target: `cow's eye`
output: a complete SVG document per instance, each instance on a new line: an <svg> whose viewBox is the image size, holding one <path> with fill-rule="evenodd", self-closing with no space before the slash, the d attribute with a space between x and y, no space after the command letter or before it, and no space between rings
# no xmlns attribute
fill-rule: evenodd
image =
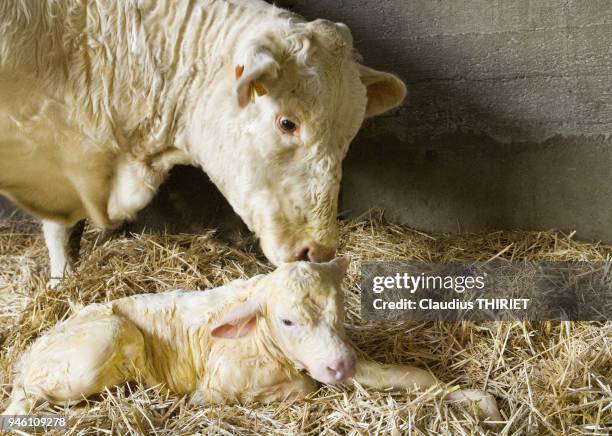
<svg viewBox="0 0 612 436"><path fill-rule="evenodd" d="M285 319L283 319L280 321L284 324L282 325L289 326L294 326L294 324L291 320Z"/></svg>
<svg viewBox="0 0 612 436"><path fill-rule="evenodd" d="M282 132L287 134L294 135L297 131L298 128L297 123L290 119L284 116L278 116L276 124L277 124L277 128Z"/></svg>
<svg viewBox="0 0 612 436"><path fill-rule="evenodd" d="M281 126L283 129L284 130L289 131L291 132L295 130L296 126L293 122L286 118L282 118L281 121Z"/></svg>

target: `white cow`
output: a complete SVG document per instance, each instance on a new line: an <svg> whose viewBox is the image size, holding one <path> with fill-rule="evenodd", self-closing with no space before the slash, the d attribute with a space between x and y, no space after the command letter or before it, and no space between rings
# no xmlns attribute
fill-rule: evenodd
<svg viewBox="0 0 612 436"><path fill-rule="evenodd" d="M66 250L72 226L86 217L103 229L131 218L150 201L174 164L200 165L252 231L259 236L264 253L273 264L299 259L330 260L337 244L336 213L342 161L363 120L398 106L405 97L406 87L396 76L368 68L358 63L347 26L324 20L308 22L293 14L260 1L186 0L42 0L38 1L2 0L0 4L0 192L42 220L50 256L52 284L72 267Z"/></svg>
<svg viewBox="0 0 612 436"><path fill-rule="evenodd" d="M341 282L349 263L349 258L341 257L327 263L296 262L283 265L270 274L257 276L247 281L239 280L209 291L176 291L127 297L104 304L90 305L41 336L22 357L18 363L9 407L4 414L25 414L41 399L60 405L77 402L108 387L130 380L139 380L149 385L161 384L176 393L192 395L192 401L209 403L269 402L292 398L302 398L316 389L314 380L325 383L339 383L353 378L363 385L378 388L429 388L440 383L429 371L403 365L384 365L356 358L356 353L345 337L343 300ZM478 390L456 390L447 397L452 400L474 400L488 418L501 420L494 397Z"/></svg>

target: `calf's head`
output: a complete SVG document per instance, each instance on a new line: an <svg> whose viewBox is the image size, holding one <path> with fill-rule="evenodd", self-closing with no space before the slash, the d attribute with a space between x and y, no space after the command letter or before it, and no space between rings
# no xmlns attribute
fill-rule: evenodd
<svg viewBox="0 0 612 436"><path fill-rule="evenodd" d="M258 323L265 323L259 331L270 344L281 353L283 358L289 361L296 369L305 369L315 379L324 383L334 383L339 382L353 375L355 363L354 351L347 342L344 330L344 309L341 282L349 264L349 257L340 257L326 263L295 262L283 265L269 275L257 281L255 291L250 299L234 308L213 327L211 336L234 339L253 334Z"/></svg>
<svg viewBox="0 0 612 436"><path fill-rule="evenodd" d="M286 20L271 30L254 28L247 31L211 81L204 83L197 93L188 115L187 136L191 153L251 230L259 236L264 254L273 264L298 260L325 261L333 258L337 242L336 220L341 173L341 163L364 118L379 114L399 105L406 94L405 85L394 75L373 70L359 64L353 50L351 33L345 25L322 20L307 23Z"/></svg>

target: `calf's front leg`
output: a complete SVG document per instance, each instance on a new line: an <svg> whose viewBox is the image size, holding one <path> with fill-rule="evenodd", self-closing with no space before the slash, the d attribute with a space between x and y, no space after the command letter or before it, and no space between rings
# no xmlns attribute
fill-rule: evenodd
<svg viewBox="0 0 612 436"><path fill-rule="evenodd" d="M258 401L264 403L270 403L282 401L300 400L316 390L316 383L313 379L306 375L301 375L296 377L269 387L259 392L255 398Z"/></svg>
<svg viewBox="0 0 612 436"><path fill-rule="evenodd" d="M300 373L287 377L280 370L277 374L273 374L272 379L276 379L275 375L281 376L276 381L260 383L269 373L263 376L257 375L253 376L250 382L246 380L240 380L241 389L237 391L236 386L223 386L223 380L219 379L200 381L197 389L190 398L191 404L211 404L246 403L254 402L267 404L282 401L289 401L302 399L316 390L317 384L309 375Z"/></svg>
<svg viewBox="0 0 612 436"><path fill-rule="evenodd" d="M413 389L415 388L426 389L437 385L444 386L437 378L427 371L420 368L404 365L385 365L371 361L360 359L357 363L356 368L356 372L353 378L362 385L379 389L392 388L398 388ZM477 390L464 390L460 389L449 393L446 398L452 401L471 401L476 402L484 416L494 421L498 421L502 420L495 400L493 396L483 391Z"/></svg>

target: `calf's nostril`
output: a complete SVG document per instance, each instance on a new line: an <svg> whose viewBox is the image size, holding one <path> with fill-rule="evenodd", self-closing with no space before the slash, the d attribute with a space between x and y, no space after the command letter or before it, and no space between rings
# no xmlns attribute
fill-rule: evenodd
<svg viewBox="0 0 612 436"><path fill-rule="evenodd" d="M353 371L348 362L341 361L327 367L327 370L334 379L338 381L346 378L351 375Z"/></svg>
<svg viewBox="0 0 612 436"><path fill-rule="evenodd" d="M334 362L326 367L331 377L337 381L343 380L354 375L355 371L354 359L350 358Z"/></svg>
<svg viewBox="0 0 612 436"><path fill-rule="evenodd" d="M341 371L335 367L328 366L327 369L334 377L338 377L339 376Z"/></svg>

